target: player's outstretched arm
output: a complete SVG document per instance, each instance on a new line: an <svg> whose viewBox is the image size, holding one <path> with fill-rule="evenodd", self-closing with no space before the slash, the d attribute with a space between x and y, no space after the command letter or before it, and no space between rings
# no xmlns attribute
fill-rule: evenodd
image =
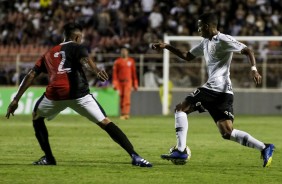
<svg viewBox="0 0 282 184"><path fill-rule="evenodd" d="M165 43L152 43L151 45L152 49L160 51L161 50L166 49L168 50L177 56L184 60L189 61L194 59L196 57L189 52L183 52L169 44Z"/></svg>
<svg viewBox="0 0 282 184"><path fill-rule="evenodd" d="M14 113L18 106L18 102L25 91L29 88L32 83L34 79L37 75L35 71L32 68L27 75L26 75L21 83L17 92L14 98L8 107L6 115L6 117L8 120L11 114L14 116Z"/></svg>
<svg viewBox="0 0 282 184"><path fill-rule="evenodd" d="M247 56L251 65L251 71L252 77L256 85L257 85L261 84L262 80L262 78L258 71L257 70L256 66L256 62L255 58L254 53L250 48L246 47L245 48L241 50L241 54L243 54Z"/></svg>
<svg viewBox="0 0 282 184"><path fill-rule="evenodd" d="M103 81L103 82L108 80L109 79L108 75L104 70L100 70L95 63L90 57L84 57L80 59L80 63L87 69L92 72L96 74L99 80Z"/></svg>

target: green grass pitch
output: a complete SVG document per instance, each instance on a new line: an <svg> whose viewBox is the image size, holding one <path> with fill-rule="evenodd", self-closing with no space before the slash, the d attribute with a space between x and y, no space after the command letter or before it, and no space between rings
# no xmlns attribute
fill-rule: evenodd
<svg viewBox="0 0 282 184"><path fill-rule="evenodd" d="M234 123L235 128L246 131L261 141L274 143L276 147L271 168L263 168L259 151L242 146L234 142L223 140L212 120L209 116L192 114L189 118L188 145L192 152L192 159L185 166L177 166L168 161L160 160L160 154L168 152L169 148L175 144L174 116L136 116L127 121L122 121L117 118L111 118L127 135L140 155L154 164L154 168L142 168L130 166L131 161L127 153L111 140L109 136L97 126L80 116L71 116L61 115L46 124L49 130L50 141L58 166L34 166L30 164L43 155L35 138L31 121L31 116L21 116L17 115L8 120L4 117L0 117L0 184L7 184L67 184L71 183L78 184L137 184L141 183L152 184L211 183L233 183L262 184L282 183L282 158L280 149L282 145L282 116L237 116Z"/></svg>

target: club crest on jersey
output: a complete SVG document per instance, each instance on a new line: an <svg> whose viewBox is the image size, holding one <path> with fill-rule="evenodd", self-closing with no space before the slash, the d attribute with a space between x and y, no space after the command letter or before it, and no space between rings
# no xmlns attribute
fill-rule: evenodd
<svg viewBox="0 0 282 184"><path fill-rule="evenodd" d="M132 64L129 60L127 63L127 67L128 65L130 67Z"/></svg>

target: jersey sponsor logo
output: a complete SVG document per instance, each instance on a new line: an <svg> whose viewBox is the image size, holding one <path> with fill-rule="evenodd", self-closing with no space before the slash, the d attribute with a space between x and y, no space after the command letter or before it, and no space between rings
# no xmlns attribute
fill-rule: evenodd
<svg viewBox="0 0 282 184"><path fill-rule="evenodd" d="M57 73L58 74L62 74L71 72L71 68L64 68L64 65L66 60L66 56L64 51L62 51L54 53L54 56L55 58L59 58L60 54L61 56L61 60L57 70L58 70Z"/></svg>
<svg viewBox="0 0 282 184"><path fill-rule="evenodd" d="M212 44L210 48L210 54L214 54L216 51L216 44Z"/></svg>

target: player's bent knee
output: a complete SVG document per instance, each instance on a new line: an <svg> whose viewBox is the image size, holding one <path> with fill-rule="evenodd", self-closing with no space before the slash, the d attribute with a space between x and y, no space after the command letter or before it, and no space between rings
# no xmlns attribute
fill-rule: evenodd
<svg viewBox="0 0 282 184"><path fill-rule="evenodd" d="M97 125L101 127L103 130L106 126L106 125L110 123L111 122L113 122L108 118L106 116L106 118L101 121L102 122L97 123Z"/></svg>
<svg viewBox="0 0 282 184"><path fill-rule="evenodd" d="M178 104L175 106L175 112L181 111L186 112L188 107L187 107L182 103Z"/></svg>
<svg viewBox="0 0 282 184"><path fill-rule="evenodd" d="M183 110L182 109L182 108L181 104L177 104L175 107L175 112Z"/></svg>
<svg viewBox="0 0 282 184"><path fill-rule="evenodd" d="M106 125L112 121L107 117L101 121L101 123Z"/></svg>
<svg viewBox="0 0 282 184"><path fill-rule="evenodd" d="M175 112L182 111L186 113L187 114L188 114L194 111L193 107L192 106L192 105L185 101L184 102L177 104L175 108Z"/></svg>

